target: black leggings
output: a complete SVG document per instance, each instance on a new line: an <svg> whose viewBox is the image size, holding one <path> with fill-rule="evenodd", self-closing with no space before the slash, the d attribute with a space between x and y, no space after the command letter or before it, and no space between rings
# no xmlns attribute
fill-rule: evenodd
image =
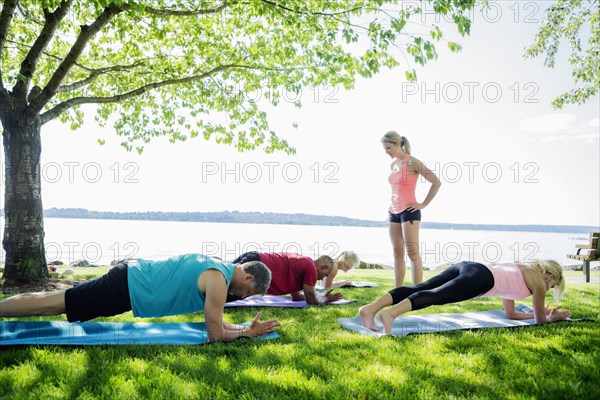
<svg viewBox="0 0 600 400"><path fill-rule="evenodd" d="M416 310L428 307L432 305L440 305L468 300L491 290L494 285L494 279L490 270L485 266L481 264L473 262L459 262L461 263L455 264L428 280L412 287L408 286L404 286L394 289L389 292L393 300L393 304L396 304L407 298L412 304L412 310Z"/></svg>

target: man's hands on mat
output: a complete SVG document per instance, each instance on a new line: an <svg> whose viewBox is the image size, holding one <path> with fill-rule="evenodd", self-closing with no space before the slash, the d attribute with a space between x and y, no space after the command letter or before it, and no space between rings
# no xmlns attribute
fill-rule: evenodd
<svg viewBox="0 0 600 400"><path fill-rule="evenodd" d="M315 291L315 287L304 284L303 289L307 304L312 305L319 305L326 304L342 299L341 293L332 293L333 289L329 289L326 293L322 294Z"/></svg>
<svg viewBox="0 0 600 400"><path fill-rule="evenodd" d="M343 297L341 293L333 293L332 290L334 289L331 289L326 292L325 297L326 302L329 303L342 299Z"/></svg>
<svg viewBox="0 0 600 400"><path fill-rule="evenodd" d="M258 312L252 322L248 330L248 331L253 337L275 332L279 330L280 324L276 319L270 319L262 322L259 320L261 316L261 312Z"/></svg>

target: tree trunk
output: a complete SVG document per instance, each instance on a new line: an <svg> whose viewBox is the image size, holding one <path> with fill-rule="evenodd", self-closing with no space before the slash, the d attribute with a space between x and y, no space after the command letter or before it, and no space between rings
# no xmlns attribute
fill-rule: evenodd
<svg viewBox="0 0 600 400"><path fill-rule="evenodd" d="M2 244L6 255L4 276L6 284L18 284L46 280L49 276L46 263L44 243L43 212L41 196L41 170L40 166L41 144L41 126L37 119L28 125L19 120L20 115L16 114L3 119L3 139L5 159L5 169L6 189L4 202L5 224Z"/></svg>

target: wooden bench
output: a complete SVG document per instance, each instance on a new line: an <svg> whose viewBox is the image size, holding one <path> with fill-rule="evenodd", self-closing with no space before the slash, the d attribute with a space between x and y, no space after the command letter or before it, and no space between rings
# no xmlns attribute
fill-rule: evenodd
<svg viewBox="0 0 600 400"><path fill-rule="evenodd" d="M600 232L591 232L590 235L589 243L585 244L576 244L577 254L567 254L567 258L576 260L583 261L583 271L586 278L586 282L590 282L590 262L595 261L600 261ZM585 250L584 254L581 254L583 249Z"/></svg>

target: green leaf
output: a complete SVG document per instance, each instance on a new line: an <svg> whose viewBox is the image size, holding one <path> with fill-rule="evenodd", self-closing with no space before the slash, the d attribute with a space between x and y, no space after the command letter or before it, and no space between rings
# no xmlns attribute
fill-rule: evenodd
<svg viewBox="0 0 600 400"><path fill-rule="evenodd" d="M456 53L462 50L462 46L460 44L453 42L448 42L448 48L454 53Z"/></svg>

